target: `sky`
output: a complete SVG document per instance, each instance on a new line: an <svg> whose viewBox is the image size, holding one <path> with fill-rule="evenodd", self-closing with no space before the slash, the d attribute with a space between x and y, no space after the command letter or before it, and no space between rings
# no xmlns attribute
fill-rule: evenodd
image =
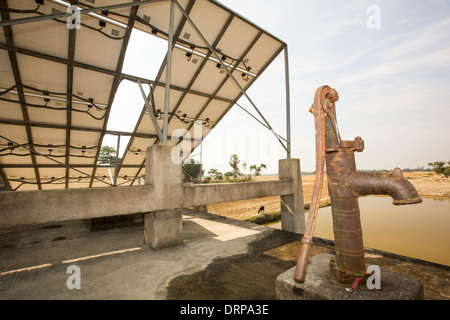
<svg viewBox="0 0 450 320"><path fill-rule="evenodd" d="M352 140L359 135L365 141L365 151L356 154L357 169L428 168L427 163L437 161L450 161L450 113L449 109L450 77L450 0L392 0L386 1L280 0L275 2L267 0L221 0L223 4L288 44L290 81L292 158L300 159L301 171L315 171L314 120L309 111L317 87L327 84L338 91L340 99L336 104L338 127L343 140ZM264 163L268 167L263 173L278 173L278 159L286 158L286 153L273 134L235 105L204 140L201 149L201 159L206 172L213 167L222 172L231 171L228 161L232 153L237 154L242 163L246 161L248 174L250 165ZM279 55L247 92L277 133L286 138L284 54ZM154 79L167 49L167 42L133 31L122 72ZM123 82L114 101L108 128L112 130L132 131L144 103L136 84ZM244 96L238 103L256 115ZM104 144L116 146L116 138L106 137ZM200 147L193 152L195 159L200 160ZM125 113L119 111L124 104L128 105ZM121 150L126 146L127 139L122 139ZM143 63L148 66L144 73Z"/></svg>

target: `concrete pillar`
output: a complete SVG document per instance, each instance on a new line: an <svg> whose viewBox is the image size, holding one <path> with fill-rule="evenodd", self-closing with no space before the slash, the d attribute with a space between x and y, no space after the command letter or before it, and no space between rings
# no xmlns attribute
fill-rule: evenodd
<svg viewBox="0 0 450 320"><path fill-rule="evenodd" d="M152 185L156 194L168 203L175 204L180 208L182 207L183 196L182 183L182 165L174 163L171 157L172 147L157 145L153 145L147 149L146 160L145 185ZM144 216L144 233L146 244L155 250L183 243L182 234L182 218L181 209L173 209L171 210L165 210L147 213Z"/></svg>
<svg viewBox="0 0 450 320"><path fill-rule="evenodd" d="M182 216L181 209L175 209L173 210L168 210L146 213L144 216L144 233L146 244L150 247L155 250L178 245L183 243L182 234Z"/></svg>
<svg viewBox="0 0 450 320"><path fill-rule="evenodd" d="M279 179L292 179L294 193L289 195L281 196L281 224L282 230L284 230L301 234L304 234L305 230L305 222L304 205L302 185L300 165L299 159L289 159L279 159Z"/></svg>

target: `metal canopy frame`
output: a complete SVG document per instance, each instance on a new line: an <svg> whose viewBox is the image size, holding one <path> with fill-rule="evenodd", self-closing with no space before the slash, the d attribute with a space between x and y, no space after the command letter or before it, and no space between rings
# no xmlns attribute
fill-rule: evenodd
<svg viewBox="0 0 450 320"><path fill-rule="evenodd" d="M21 116L2 115L0 110L0 174L8 190L20 190L79 187L73 183L83 180L84 186L93 187L104 186L133 185L140 176L146 160L132 156L144 153L146 147L152 144L177 145L181 139L169 135L169 131L180 127L191 133L195 122L199 122L213 129L242 96L249 101L261 120L244 109L250 115L272 132L286 151L288 159L291 155L289 71L287 44L272 35L225 6L214 0L153 0L128 2L119 0L111 1L97 0L97 7L85 4L82 0L46 0L44 7L49 4L52 12L42 13L36 9L9 7L7 0L0 0L1 15L0 26L0 54L6 51L8 59L0 59L0 72L10 69L15 83L0 80L0 108L7 108L2 105L20 105ZM246 91L281 52L284 51L286 100L286 139L276 133ZM95 12L103 13L88 21L104 21L101 29L86 24L80 29L67 29L67 50L65 55L24 43L19 32L19 44L16 43L16 28L30 24L36 29L43 23L57 25L58 18L70 17L72 13L54 9L62 4L80 6L79 14L91 15ZM155 81L123 73L122 69L132 29L139 29L168 41L168 49ZM112 131L107 129L111 108L120 83L125 80L136 83L145 103L133 132ZM104 34L105 23L123 28L123 35L104 41L109 44L119 40L117 59L113 68L111 62L108 67L91 57L82 59L83 49L79 47L78 41L92 41L86 33L96 31ZM47 63L55 68L65 67L66 71L66 83L64 93L52 88L34 88L30 86L27 73L23 83L24 63L26 59ZM113 177L108 166L111 183L107 183L105 166L98 164L103 138L107 135L117 135L117 150L119 150L121 136L129 136L130 140L120 162L117 151ZM79 97L79 77L82 72L98 75L111 82L107 100ZM231 58L220 46L228 41L233 29L242 24L250 36L238 57ZM47 102L43 106L46 112L54 104L65 104L66 108L52 108L58 110L66 110L64 122L44 121L31 112L40 98ZM205 35L200 28L206 24L198 16L207 9L221 14L223 24L213 37L209 29ZM178 70L180 55L186 55L188 63L194 56L198 66L184 85L177 83ZM51 132L65 132L64 141L60 145L62 162L51 152L57 147L37 134L40 130ZM199 84L210 70L213 62L220 71L222 79L214 89L206 90ZM83 143L80 134L96 140L95 146L74 146L74 141ZM64 177L47 177L44 170L55 170L64 169ZM255 62L261 60L258 70L254 72L247 65L250 54ZM81 123L77 115L85 112L97 121ZM207 134L203 134L202 139L191 136L191 154ZM195 107L188 116L178 114L188 107L191 100L195 101ZM269 45L269 55L258 57L256 48L261 48ZM157 13L164 12L168 16L164 22L160 16L148 16L153 10ZM96 108L104 114L97 119L90 111ZM151 90L146 97L142 84L148 84ZM23 5L36 5L35 0L24 1ZM197 43L187 41L190 36L197 37ZM24 128L26 139L19 133L18 128ZM77 109L80 105L89 107L88 111ZM26 179L23 175L30 174L31 169L34 177ZM30 161L13 161L19 157L24 160L29 157ZM230 89L230 82L237 88L237 92ZM111 28L112 35L121 33ZM243 80L235 78L241 72ZM11 129L16 130L14 134L8 135ZM82 156L72 154L81 151ZM88 161L87 152L92 153ZM75 178L74 173L83 175ZM174 62L173 54L178 56Z"/></svg>

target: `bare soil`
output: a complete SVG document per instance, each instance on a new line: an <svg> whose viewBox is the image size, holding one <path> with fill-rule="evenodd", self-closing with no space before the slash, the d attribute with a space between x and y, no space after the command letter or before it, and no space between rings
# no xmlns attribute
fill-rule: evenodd
<svg viewBox="0 0 450 320"><path fill-rule="evenodd" d="M437 198L446 199L450 198L450 179L438 175L434 173L424 172L408 172L403 174L414 186L418 192L421 197L430 198Z"/></svg>
<svg viewBox="0 0 450 320"><path fill-rule="evenodd" d="M280 196L254 199L208 205L207 211L219 215L242 220L258 215L258 210L263 205L266 213L280 211ZM404 172L403 176L413 184L421 197L430 198L450 198L450 179L440 177L433 173L427 172ZM306 204L311 202L313 186L314 186L314 175L303 175L302 179L304 203ZM324 199L328 198L328 191L326 177L325 178L321 198ZM259 176L256 180L277 180L278 176Z"/></svg>
<svg viewBox="0 0 450 320"><path fill-rule="evenodd" d="M280 197L277 196L272 197L253 199L208 205L207 208L208 212L236 219L247 219L258 214L259 207L264 206L265 212L269 212L280 211ZM303 192L304 202L307 203L311 202L312 193L314 182L314 175L303 175L302 178ZM260 176L256 178L257 181L266 180L278 180L278 176ZM325 178L321 198L323 199L328 197L328 191Z"/></svg>

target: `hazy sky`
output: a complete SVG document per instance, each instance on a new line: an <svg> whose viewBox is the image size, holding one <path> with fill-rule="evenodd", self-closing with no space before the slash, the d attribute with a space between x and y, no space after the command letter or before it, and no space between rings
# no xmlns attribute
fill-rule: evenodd
<svg viewBox="0 0 450 320"><path fill-rule="evenodd" d="M365 151L356 155L357 169L382 169L427 167L428 161L450 161L450 113L449 108L450 78L450 1L426 0L352 1L314 0L305 1L291 0L221 0L223 4L252 21L288 44L290 70L292 158L300 158L302 171L313 171L315 162L313 115L308 112L313 100L315 89L326 84L338 90L340 99L336 104L338 125L343 140L351 140L360 135L365 142ZM232 169L227 163L231 153L237 153L242 161L250 164L265 163L268 167L267 172L278 172L278 160L287 156L272 134L235 105L204 141L202 156L205 169L216 168L223 172ZM247 92L277 133L286 136L284 70L284 58L282 53ZM140 33L133 32L123 72L137 74L142 68L134 62L142 52L153 52L156 72L167 47L163 42L159 50L153 43L139 41ZM109 128L132 131L143 105L143 101L135 84L124 84L114 101L117 106L126 98L130 104L130 91L136 106L136 115L129 111L130 120L112 113ZM238 102L249 111L253 111L247 100L243 98ZM379 9L379 17L373 9Z"/></svg>

